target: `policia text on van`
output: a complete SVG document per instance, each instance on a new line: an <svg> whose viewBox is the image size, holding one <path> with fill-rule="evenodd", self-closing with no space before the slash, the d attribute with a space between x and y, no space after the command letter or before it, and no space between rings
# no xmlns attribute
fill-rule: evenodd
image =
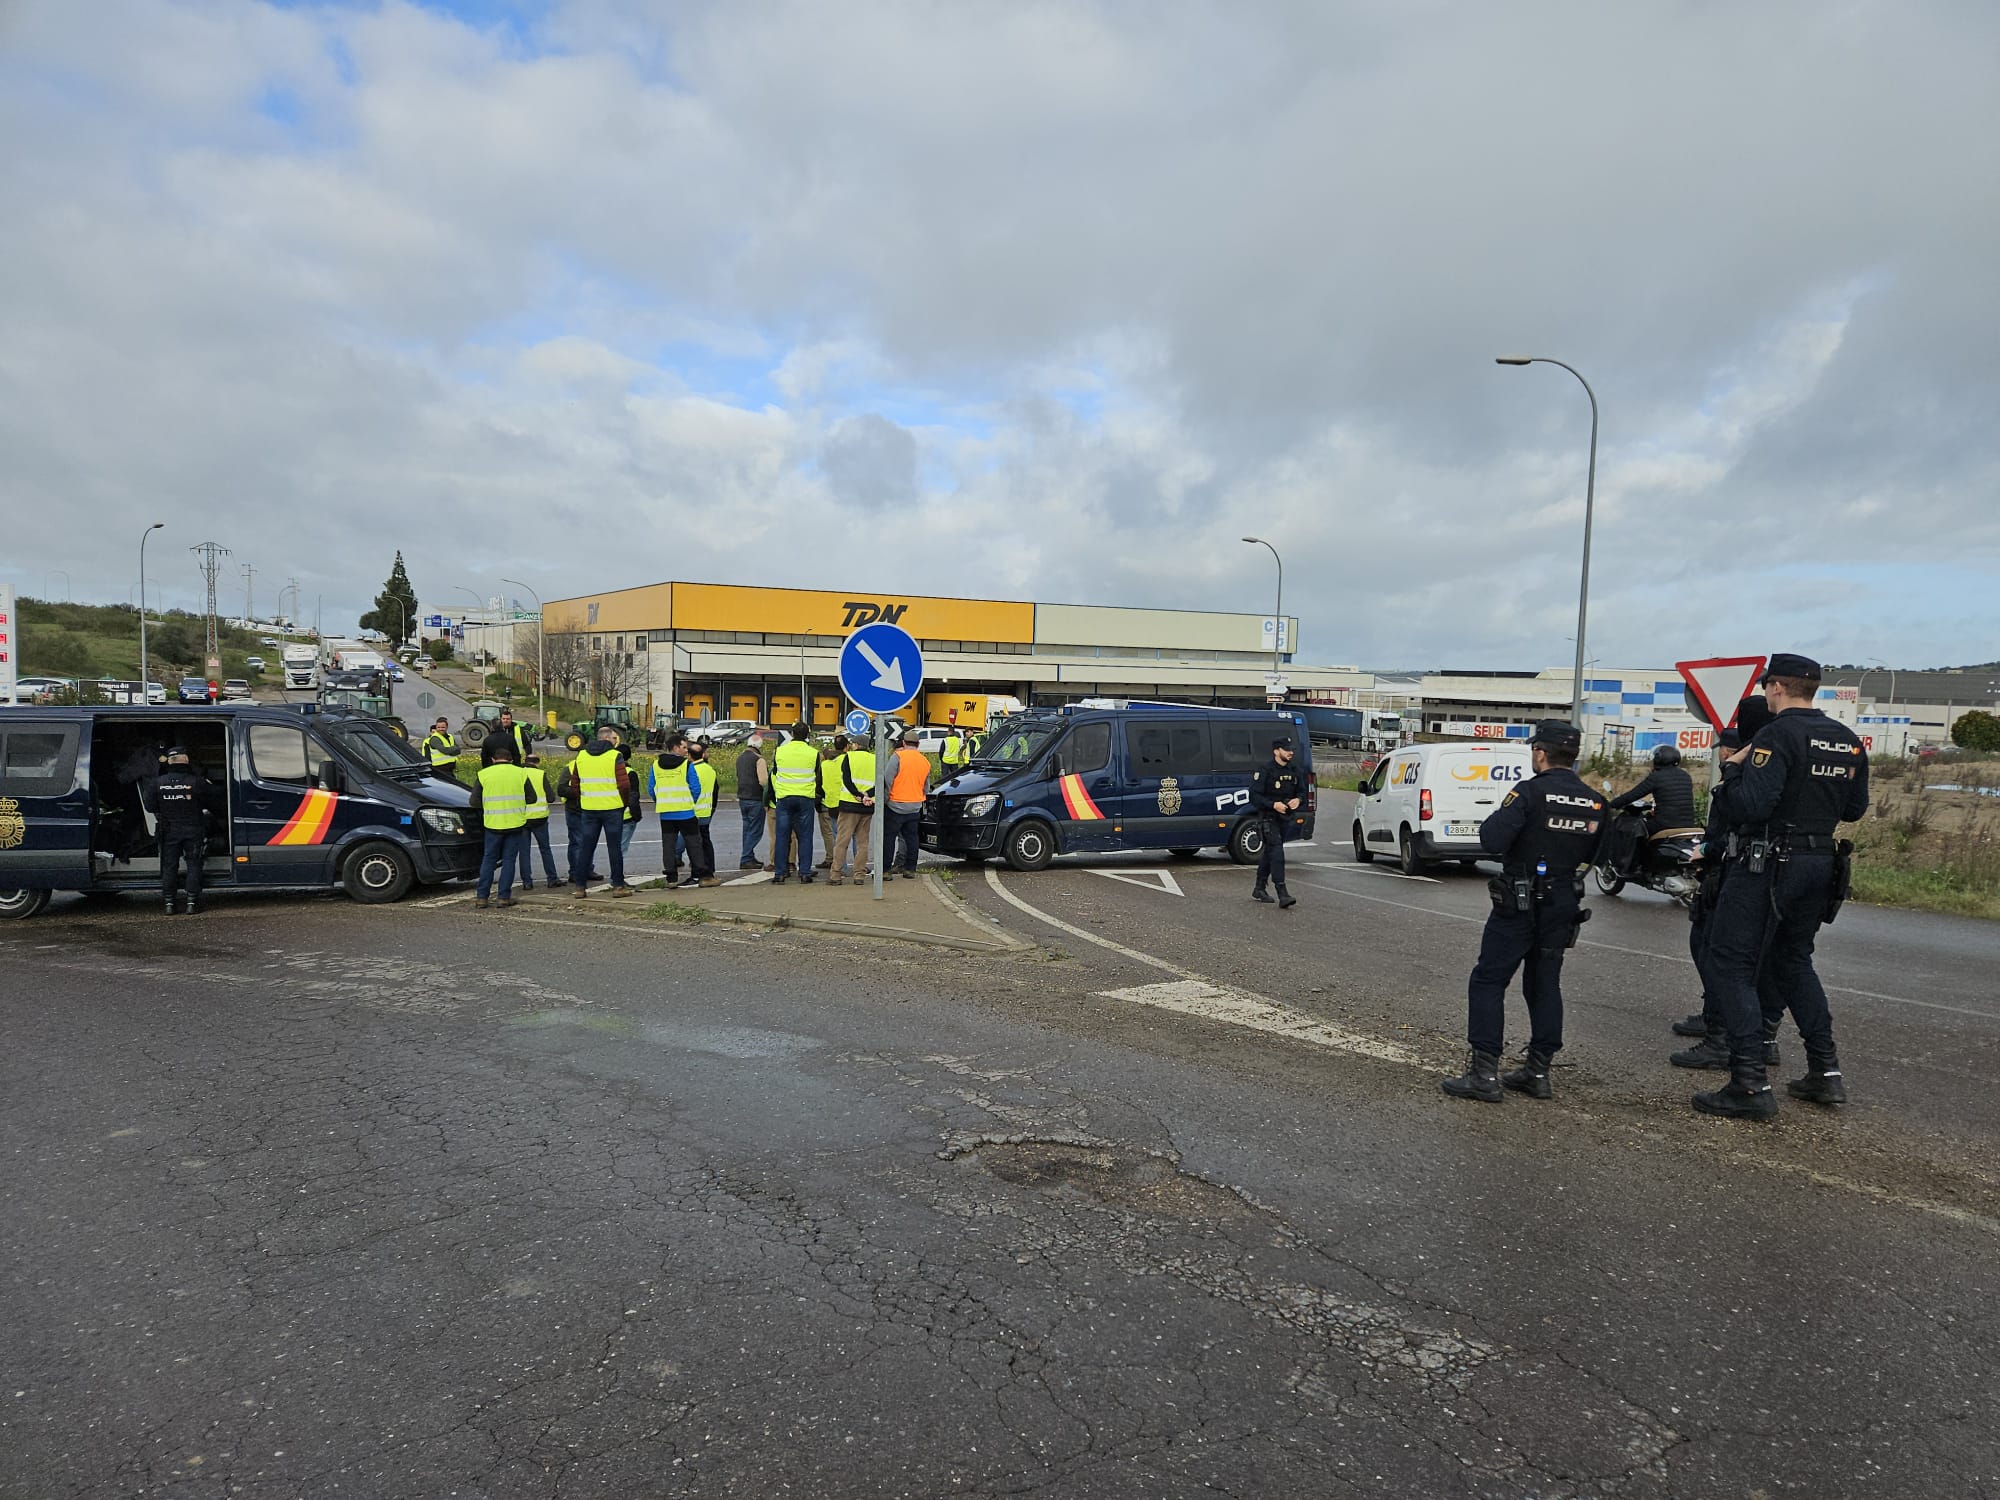
<svg viewBox="0 0 2000 1500"><path fill-rule="evenodd" d="M53 891L153 890L159 885L159 857L149 793L161 746L177 744L220 793L225 805L203 859L204 887L339 888L364 903L394 901L416 884L476 875L483 841L466 787L434 778L426 761L367 714L305 706L223 705L184 709L62 708L0 711L0 916L27 916L43 909Z"/></svg>
<svg viewBox="0 0 2000 1500"><path fill-rule="evenodd" d="M923 848L976 861L998 855L1019 871L1041 869L1058 853L1158 848L1189 856L1204 847L1221 848L1239 863L1255 863L1262 851L1265 826L1249 795L1253 774L1269 760L1272 738L1286 735L1305 748L1295 765L1306 789L1304 805L1285 822L1287 841L1311 838L1316 807L1308 742L1301 719L1292 714L1137 703L1115 709L1073 707L1009 716L965 769L937 789L926 804L921 831Z"/></svg>

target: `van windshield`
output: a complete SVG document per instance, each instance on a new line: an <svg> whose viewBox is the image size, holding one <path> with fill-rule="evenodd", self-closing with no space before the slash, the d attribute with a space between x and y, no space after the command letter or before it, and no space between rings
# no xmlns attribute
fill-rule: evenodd
<svg viewBox="0 0 2000 1500"><path fill-rule="evenodd" d="M428 773L428 765L405 741L398 738L373 721L347 723L326 727L323 731L338 750L369 770L387 773L398 773L414 767Z"/></svg>
<svg viewBox="0 0 2000 1500"><path fill-rule="evenodd" d="M1046 749L1061 726L1050 724L1030 724L1011 728L993 735L971 763L981 765L1017 766L1027 763Z"/></svg>

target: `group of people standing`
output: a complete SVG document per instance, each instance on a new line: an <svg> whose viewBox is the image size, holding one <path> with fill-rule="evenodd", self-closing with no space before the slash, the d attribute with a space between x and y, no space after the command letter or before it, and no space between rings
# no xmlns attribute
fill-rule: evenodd
<svg viewBox="0 0 2000 1500"><path fill-rule="evenodd" d="M1670 1059L1676 1066L1728 1070L1728 1083L1692 1096L1694 1110L1723 1118L1768 1121L1779 1112L1768 1071L1780 1063L1776 1032L1788 1010L1805 1044L1806 1069L1786 1086L1791 1097L1828 1107L1848 1101L1827 997L1811 961L1816 933L1837 914L1848 892L1852 844L1837 837L1838 826L1861 818L1869 804L1868 752L1854 731L1813 706L1823 677L1819 664L1799 654L1777 653L1719 741L1726 754L1708 803L1701 895L1694 905L1691 953L1703 985L1704 1011L1674 1024L1674 1031L1702 1039ZM1493 903L1468 989L1468 1065L1441 1087L1453 1097L1500 1103L1506 1090L1549 1099L1551 1062L1563 1043L1561 967L1590 913L1581 906L1583 872L1599 859L1608 803L1574 773L1581 735L1565 721L1538 724L1532 743L1534 776L1512 791L1481 827L1481 845L1503 864L1489 888ZM1531 1021L1525 1064L1501 1075L1505 991L1519 971ZM1677 795L1680 781L1656 769L1655 777ZM1686 817L1694 814L1689 782Z"/></svg>
<svg viewBox="0 0 2000 1500"><path fill-rule="evenodd" d="M915 733L905 734L885 764L879 764L874 751L837 734L825 747L814 744L808 725L795 722L768 762L762 754L762 736L753 736L736 760L737 792L742 818L742 869L758 869L757 847L768 825L772 840L770 863L774 883L812 884L818 871L826 871L831 886L873 875L868 852L879 801L884 815L884 873L899 868L904 879L916 878L921 817L933 774L930 759L917 749ZM826 858L814 865L815 832L825 844Z"/></svg>

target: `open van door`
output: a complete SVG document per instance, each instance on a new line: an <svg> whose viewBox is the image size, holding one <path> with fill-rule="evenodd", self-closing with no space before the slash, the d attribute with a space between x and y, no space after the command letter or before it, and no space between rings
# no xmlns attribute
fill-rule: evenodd
<svg viewBox="0 0 2000 1500"><path fill-rule="evenodd" d="M92 818L84 719L40 719L17 712L0 725L0 897L20 890L83 889L91 884ZM23 910L40 908L42 899L22 896L18 901Z"/></svg>

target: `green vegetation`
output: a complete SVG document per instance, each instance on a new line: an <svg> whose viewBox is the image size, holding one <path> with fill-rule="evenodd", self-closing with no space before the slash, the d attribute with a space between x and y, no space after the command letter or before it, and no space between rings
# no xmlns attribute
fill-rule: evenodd
<svg viewBox="0 0 2000 1500"><path fill-rule="evenodd" d="M1970 710L1959 717L1951 727L1951 739L1956 746L1975 751L2000 751L2000 718L1985 710Z"/></svg>
<svg viewBox="0 0 2000 1500"><path fill-rule="evenodd" d="M643 909L640 914L644 919L677 923L687 925L699 925L712 920L712 914L707 908L675 902L663 902L650 905Z"/></svg>
<svg viewBox="0 0 2000 1500"><path fill-rule="evenodd" d="M1969 788L1994 786L2000 779L1990 761L1967 756L1925 768L1909 761L1882 761L1873 766L1875 801L1867 817L1849 830L1856 844L1854 895L1860 901L1950 914L2000 919L2000 801L1970 792L1937 792L1932 785L1941 782Z"/></svg>
<svg viewBox="0 0 2000 1500"><path fill-rule="evenodd" d="M425 643L423 649L433 662L443 663L452 660L452 644L448 639L436 638Z"/></svg>
<svg viewBox="0 0 2000 1500"><path fill-rule="evenodd" d="M139 624L136 610L129 606L62 603L25 598L20 601L22 639L20 668L22 675L49 675L91 680L106 676L135 681L139 673ZM170 611L148 621L148 655L154 679L171 685L182 675L203 675L205 631L202 617L182 611ZM260 675L247 667L246 656L263 655L271 681L282 679L278 648L262 647L257 634L223 625L218 636L223 678L243 678L257 684Z"/></svg>
<svg viewBox="0 0 2000 1500"><path fill-rule="evenodd" d="M395 555L392 571L376 598L374 608L362 615L358 622L360 629L379 631L391 639L393 654L414 636L418 621L418 602L416 593L408 577L402 555L399 549Z"/></svg>

